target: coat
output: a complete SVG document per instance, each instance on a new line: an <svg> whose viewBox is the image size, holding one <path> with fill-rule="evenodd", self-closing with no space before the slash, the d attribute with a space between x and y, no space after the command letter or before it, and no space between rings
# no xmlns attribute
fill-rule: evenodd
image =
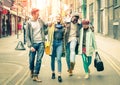
<svg viewBox="0 0 120 85"><path fill-rule="evenodd" d="M64 38L65 46L67 45L69 38L70 31L71 25L71 23L69 23L67 27L65 28L65 32L64 36L65 34ZM77 24L76 37L78 41L79 44L79 36L80 34L79 33L81 28L81 24Z"/></svg>
<svg viewBox="0 0 120 85"><path fill-rule="evenodd" d="M86 34L86 55L88 56L92 56L94 51L98 48L97 47L95 39L94 32L92 32L92 31L89 26L87 33ZM80 38L79 43L78 54L82 54L82 50L83 36L83 28L81 28L80 31Z"/></svg>
<svg viewBox="0 0 120 85"><path fill-rule="evenodd" d="M50 44L50 54L52 54L53 44L54 37L55 25L53 22L51 27L48 27L48 40ZM64 50L64 45L63 48ZM64 31L64 28L63 29ZM64 38L64 35L63 36ZM64 42L64 41L63 40L63 42Z"/></svg>
<svg viewBox="0 0 120 85"><path fill-rule="evenodd" d="M27 34L26 32L27 44L27 46L30 48L32 46L33 42L33 32L31 24L31 20L27 22L26 30ZM38 20L41 26L41 30L43 30L41 32L42 36L42 40L44 43L45 39L45 34L47 34L47 27L41 19Z"/></svg>

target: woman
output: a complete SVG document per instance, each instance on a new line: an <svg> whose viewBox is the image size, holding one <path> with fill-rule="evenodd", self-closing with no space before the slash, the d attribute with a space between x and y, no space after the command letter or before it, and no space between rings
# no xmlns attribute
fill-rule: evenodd
<svg viewBox="0 0 120 85"><path fill-rule="evenodd" d="M61 18L59 14L56 18L56 24L53 24L51 32L50 30L48 34L49 34L50 37L51 35L51 39L47 39L51 41L49 42L53 44L51 44L52 46L52 50L51 59L51 63L52 77L50 78L55 79L55 57L56 57L58 65L58 82L62 82L61 71L62 69L61 68L62 66L61 61L63 46L63 41L64 29L62 24L61 23Z"/></svg>
<svg viewBox="0 0 120 85"><path fill-rule="evenodd" d="M85 77L86 79L89 78L89 74L90 72L89 67L92 61L92 57L94 50L98 49L97 48L95 40L94 33L92 31L90 26L89 25L89 21L87 20L83 20L82 23L82 29L80 31L80 39L79 43L80 41L79 48L79 54L83 55L82 56L84 69L85 71L86 76L85 74Z"/></svg>

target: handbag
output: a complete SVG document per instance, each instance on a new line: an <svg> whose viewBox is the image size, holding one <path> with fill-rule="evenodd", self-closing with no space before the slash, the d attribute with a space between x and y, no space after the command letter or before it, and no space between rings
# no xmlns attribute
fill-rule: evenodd
<svg viewBox="0 0 120 85"><path fill-rule="evenodd" d="M97 70L98 71L103 71L104 69L104 65L102 61L98 52L95 53L94 66Z"/></svg>
<svg viewBox="0 0 120 85"><path fill-rule="evenodd" d="M49 41L45 41L45 53L48 55L50 55L50 42Z"/></svg>

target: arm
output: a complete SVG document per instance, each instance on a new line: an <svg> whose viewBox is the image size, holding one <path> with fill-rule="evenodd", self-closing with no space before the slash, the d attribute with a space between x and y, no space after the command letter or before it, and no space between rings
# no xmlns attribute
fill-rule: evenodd
<svg viewBox="0 0 120 85"><path fill-rule="evenodd" d="M30 23L26 23L26 34L27 44L29 48L32 46L31 39L30 27Z"/></svg>
<svg viewBox="0 0 120 85"><path fill-rule="evenodd" d="M97 46L95 36L93 32L92 33L92 42L93 40L92 45L95 50L97 50Z"/></svg>

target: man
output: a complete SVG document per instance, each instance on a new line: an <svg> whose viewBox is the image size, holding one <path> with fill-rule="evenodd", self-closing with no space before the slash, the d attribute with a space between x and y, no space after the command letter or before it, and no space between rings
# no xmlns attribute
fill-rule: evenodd
<svg viewBox="0 0 120 85"><path fill-rule="evenodd" d="M75 52L77 44L78 44L79 32L79 31L81 27L80 23L79 25L78 23L79 15L77 14L72 14L71 21L70 23L66 25L65 34L65 39L66 53L66 59L69 75L70 76L72 76L72 72L74 68L75 62L75 58L76 52Z"/></svg>
<svg viewBox="0 0 120 85"><path fill-rule="evenodd" d="M26 44L26 25L28 18L26 15L25 20L23 23L23 32L24 40L24 44Z"/></svg>
<svg viewBox="0 0 120 85"><path fill-rule="evenodd" d="M46 27L44 23L39 17L39 9L34 8L34 10L33 8L31 12L32 18L28 21L27 28L27 36L26 34L27 38L27 42L29 49L30 47L29 58L29 67L31 74L31 76L35 82L36 81L41 82L41 81L38 77L39 72L41 67L42 59L44 53L44 49L45 33L45 29ZM36 64L35 61L35 57L36 59ZM36 55L37 52L37 57Z"/></svg>

